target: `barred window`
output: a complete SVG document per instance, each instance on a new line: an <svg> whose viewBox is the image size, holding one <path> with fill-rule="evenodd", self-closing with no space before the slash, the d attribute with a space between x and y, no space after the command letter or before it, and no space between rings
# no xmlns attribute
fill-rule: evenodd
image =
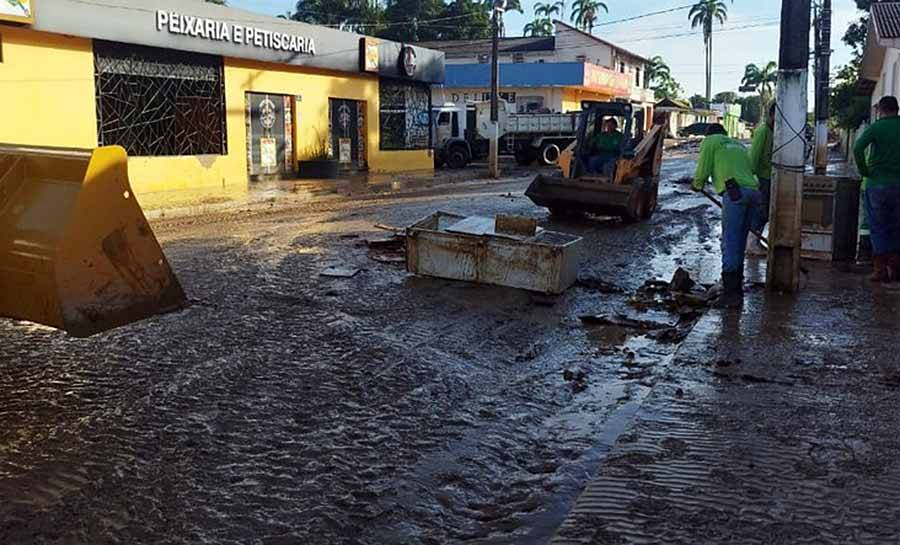
<svg viewBox="0 0 900 545"><path fill-rule="evenodd" d="M380 79L379 84L380 108L380 150L415 150L431 148L431 92L428 84L387 79Z"/></svg>
<svg viewBox="0 0 900 545"><path fill-rule="evenodd" d="M227 153L223 65L222 57L96 40L94 44L97 119L100 145L121 145L133 156L180 156L209 154L222 155Z"/></svg>

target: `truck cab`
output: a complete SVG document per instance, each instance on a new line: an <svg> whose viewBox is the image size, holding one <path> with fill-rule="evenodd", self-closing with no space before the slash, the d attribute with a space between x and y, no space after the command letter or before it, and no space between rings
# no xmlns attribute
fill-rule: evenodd
<svg viewBox="0 0 900 545"><path fill-rule="evenodd" d="M475 139L469 127L474 127L474 119L475 111L474 107L466 107L450 103L432 109L433 119L432 133L435 152L435 167L439 168L445 165L456 169L465 167L473 157L471 142ZM472 116L468 115L471 110Z"/></svg>

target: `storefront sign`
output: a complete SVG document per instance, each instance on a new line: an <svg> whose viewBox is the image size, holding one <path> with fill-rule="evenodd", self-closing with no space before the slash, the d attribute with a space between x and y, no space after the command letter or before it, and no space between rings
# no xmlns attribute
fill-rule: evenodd
<svg viewBox="0 0 900 545"><path fill-rule="evenodd" d="M24 23L33 23L33 0L0 0L0 20Z"/></svg>
<svg viewBox="0 0 900 545"><path fill-rule="evenodd" d="M596 92L608 94L613 96L628 97L631 93L631 77L627 74L615 71L592 64L584 63L584 87Z"/></svg>
<svg viewBox="0 0 900 545"><path fill-rule="evenodd" d="M288 34L210 19L161 10L157 10L156 15L156 27L158 32L167 31L171 34L190 36L215 41L227 42L278 51L292 52L315 55L315 42L312 38Z"/></svg>
<svg viewBox="0 0 900 545"><path fill-rule="evenodd" d="M277 140L274 138L260 138L260 165L265 169L275 168L278 164L277 155Z"/></svg>
<svg viewBox="0 0 900 545"><path fill-rule="evenodd" d="M339 162L344 163L352 163L352 140L349 138L339 138Z"/></svg>
<svg viewBox="0 0 900 545"><path fill-rule="evenodd" d="M360 69L364 72L377 73L379 70L379 44L377 39L366 37L360 38L360 52L361 60Z"/></svg>
<svg viewBox="0 0 900 545"><path fill-rule="evenodd" d="M402 74L410 78L415 76L417 66L416 51L412 47L407 45L401 48L399 63Z"/></svg>

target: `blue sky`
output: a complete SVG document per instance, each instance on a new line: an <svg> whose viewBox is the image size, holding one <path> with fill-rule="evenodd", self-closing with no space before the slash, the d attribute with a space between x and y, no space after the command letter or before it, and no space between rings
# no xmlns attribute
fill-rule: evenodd
<svg viewBox="0 0 900 545"><path fill-rule="evenodd" d="M673 75L684 87L687 95L704 93L704 65L702 35L683 35L691 32L686 9L623 23L607 24L602 23L691 4L691 0L605 0L609 8L609 14L603 15L594 33L625 48L646 56L662 55L672 68ZM737 90L745 65L749 63L763 64L771 60L777 60L781 0L734 0L729 11L729 21L714 36L714 68L713 91ZM848 26L858 15L853 0L834 0L833 39L832 46L835 51L831 67L846 63L850 58L850 50L839 40ZM295 2L291 0L228 0L230 6L266 14L280 14L291 10ZM520 35L525 24L533 18L532 10L536 0L523 0L525 15L514 12L506 14L507 36Z"/></svg>

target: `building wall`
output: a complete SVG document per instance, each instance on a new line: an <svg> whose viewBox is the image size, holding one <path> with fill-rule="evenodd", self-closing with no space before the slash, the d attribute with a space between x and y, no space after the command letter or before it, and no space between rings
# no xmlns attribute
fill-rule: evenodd
<svg viewBox="0 0 900 545"><path fill-rule="evenodd" d="M501 93L516 93L517 98L539 96L544 98L544 106L554 112L565 112L581 111L581 100L611 101L615 98L612 96L571 87L501 87ZM442 105L448 103L459 105L485 101L485 97L489 92L489 88L455 88L449 89L434 85L432 89L432 101L434 105Z"/></svg>
<svg viewBox="0 0 900 545"><path fill-rule="evenodd" d="M97 130L92 42L88 40L37 32L12 26L0 25L0 39L2 43L2 61L0 65L0 89L2 93L2 112L0 116L0 143L65 147L94 148L97 143Z"/></svg>
<svg viewBox="0 0 900 545"><path fill-rule="evenodd" d="M250 91L303 96L294 109L295 137L293 149L299 158L315 142L317 133L328 137L328 98L343 98L364 101L366 105L367 157L370 170L376 172L433 169L433 160L428 150L380 151L378 78L369 75L334 73L235 59L225 59L228 154L178 157L129 157L129 177L135 193L141 195L178 190L223 189L230 192L246 190L248 186L245 108L245 92ZM92 40L62 36L3 25L0 29L3 59L0 63L0 85L3 101L0 143L62 147L92 148L98 145Z"/></svg>

